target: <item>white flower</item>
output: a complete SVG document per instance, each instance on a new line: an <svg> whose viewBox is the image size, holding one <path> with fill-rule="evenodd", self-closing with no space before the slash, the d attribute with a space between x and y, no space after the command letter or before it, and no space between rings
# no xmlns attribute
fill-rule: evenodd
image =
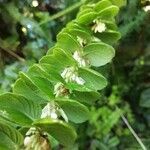
<svg viewBox="0 0 150 150"><path fill-rule="evenodd" d="M31 144L35 136L34 136L37 132L36 128L35 127L31 127L26 133L26 137L24 139L24 145L25 147Z"/></svg>
<svg viewBox="0 0 150 150"><path fill-rule="evenodd" d="M76 77L76 80L75 80L78 84L83 85L85 84L85 80L84 80L80 77Z"/></svg>
<svg viewBox="0 0 150 150"><path fill-rule="evenodd" d="M42 110L41 118L44 118L49 117L53 119L56 119L60 116L62 116L66 122L68 122L68 118L64 111L56 105L55 104L54 102L49 102Z"/></svg>
<svg viewBox="0 0 150 150"><path fill-rule="evenodd" d="M98 20L94 20L93 22L95 23L93 27L92 26L92 30L96 33L99 32L100 33L104 32L106 30L106 26L105 23L102 22Z"/></svg>
<svg viewBox="0 0 150 150"><path fill-rule="evenodd" d="M85 59L82 58L81 54L77 51L75 51L73 55L73 57L78 63L80 67L85 67L87 65L87 61L86 63Z"/></svg>
<svg viewBox="0 0 150 150"><path fill-rule="evenodd" d="M78 36L77 35L77 40L82 47L87 43L86 40Z"/></svg>
<svg viewBox="0 0 150 150"><path fill-rule="evenodd" d="M78 76L76 69L72 67L67 67L69 68L65 68L63 72L62 71L61 75L65 80L67 82L76 82L78 84L83 85L85 82L82 78Z"/></svg>
<svg viewBox="0 0 150 150"><path fill-rule="evenodd" d="M75 69L72 67L67 67L69 68L65 68L63 72L62 71L61 75L65 80L66 82L70 82L72 79L73 74L74 74Z"/></svg>
<svg viewBox="0 0 150 150"><path fill-rule="evenodd" d="M63 110L63 109L60 108L58 111L62 117L63 117L66 122L68 122L68 118L66 114Z"/></svg>
<svg viewBox="0 0 150 150"><path fill-rule="evenodd" d="M64 78L66 82L71 82L75 77L74 78L75 73L75 69L72 67L67 67L69 68L65 68L61 74L62 78Z"/></svg>
<svg viewBox="0 0 150 150"><path fill-rule="evenodd" d="M26 138L25 136L24 142L24 146L28 146L31 142L32 138L28 136Z"/></svg>
<svg viewBox="0 0 150 150"><path fill-rule="evenodd" d="M35 134L36 130L36 128L34 127L32 127L27 131L26 136L31 136L29 135Z"/></svg>
<svg viewBox="0 0 150 150"><path fill-rule="evenodd" d="M63 83L59 82L54 86L54 91L55 97L62 96L68 97L68 92L69 92L65 87ZM64 76L63 79L65 77L65 73L66 74L65 72L62 76Z"/></svg>
<svg viewBox="0 0 150 150"><path fill-rule="evenodd" d="M55 102L49 102L42 110L41 118L44 118L49 117L53 119L57 119L58 117L57 113L56 112L56 107L54 103Z"/></svg>
<svg viewBox="0 0 150 150"><path fill-rule="evenodd" d="M145 12L146 12L150 11L150 5L149 5L147 6L146 6L143 8Z"/></svg>

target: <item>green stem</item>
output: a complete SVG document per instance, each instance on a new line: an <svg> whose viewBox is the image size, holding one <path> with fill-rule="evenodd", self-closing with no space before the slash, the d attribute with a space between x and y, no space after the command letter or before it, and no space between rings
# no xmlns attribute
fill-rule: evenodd
<svg viewBox="0 0 150 150"><path fill-rule="evenodd" d="M83 0L79 2L74 4L73 5L69 7L64 10L63 10L52 16L46 20L43 21L39 23L40 26L48 22L56 19L67 14L81 6L85 1L84 2Z"/></svg>
<svg viewBox="0 0 150 150"><path fill-rule="evenodd" d="M141 140L133 129L130 125L128 121L124 116L125 115L121 114L121 117L125 124L126 124L130 131L133 135L139 144L141 146L142 150L147 150L147 149L144 144L143 144Z"/></svg>

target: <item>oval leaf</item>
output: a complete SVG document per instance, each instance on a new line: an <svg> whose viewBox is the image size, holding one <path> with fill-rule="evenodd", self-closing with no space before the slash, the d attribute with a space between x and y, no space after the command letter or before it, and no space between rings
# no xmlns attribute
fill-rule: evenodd
<svg viewBox="0 0 150 150"><path fill-rule="evenodd" d="M24 97L23 96L10 93L5 93L7 94L0 95L0 110L4 113L0 114L3 115L4 118L7 118L17 123L17 124L24 125L28 125L30 126L33 121L34 120L40 117L41 111L41 107L37 104L33 102L28 100Z"/></svg>
<svg viewBox="0 0 150 150"><path fill-rule="evenodd" d="M111 30L107 30L107 31L100 33L95 34L95 36L96 36L102 40L104 42L108 44L112 44L111 45L118 41L119 40L121 36L119 32Z"/></svg>
<svg viewBox="0 0 150 150"><path fill-rule="evenodd" d="M85 14L84 14L81 16L77 18L77 22L80 24L85 24L83 25L91 24L92 23L95 18L96 20L97 14L97 12L96 14L93 10L93 12L89 12Z"/></svg>
<svg viewBox="0 0 150 150"><path fill-rule="evenodd" d="M13 91L14 93L22 95L28 99L33 101L34 102L40 103L44 103L48 101L49 99L49 97L45 96L46 95L42 93L44 92L41 92L39 88L36 88L38 87L33 84L32 86L32 82L29 84L28 84L22 79L18 79L15 83L13 89Z"/></svg>
<svg viewBox="0 0 150 150"><path fill-rule="evenodd" d="M98 67L101 66L105 65L106 64L111 61L115 54L115 50L111 46L104 43L92 43L90 44L86 46L85 46L84 50L84 54L85 58L89 60L91 65L94 66Z"/></svg>
<svg viewBox="0 0 150 150"><path fill-rule="evenodd" d="M89 111L87 107L80 103L74 100L68 99L56 99L57 102L62 109L63 109L67 116L70 121L77 123L81 123L86 121L89 117Z"/></svg>
<svg viewBox="0 0 150 150"><path fill-rule="evenodd" d="M69 34L65 32L60 32L62 33L58 34L57 38L58 44L58 46L62 48L62 49L71 53L72 53L77 50L80 50L81 48L81 47L77 41L78 40L74 39L74 37Z"/></svg>
<svg viewBox="0 0 150 150"><path fill-rule="evenodd" d="M63 145L65 146L72 145L74 142L77 136L75 131L72 127L65 123L61 121L57 120L53 120L49 118L44 118L46 119L41 119L34 122L33 125L34 125L41 128L45 131L49 133L51 135Z"/></svg>
<svg viewBox="0 0 150 150"><path fill-rule="evenodd" d="M85 82L84 86L90 89L92 90L90 91L95 91L103 89L105 86L106 88L107 82L107 81L102 75L95 71L90 69L84 68L79 68L78 72L80 77L85 80Z"/></svg>
<svg viewBox="0 0 150 150"><path fill-rule="evenodd" d="M98 15L100 19L104 19L108 20L111 19L117 15L119 11L119 8L117 6L111 5L113 6L110 6L106 8L101 11L100 11Z"/></svg>
<svg viewBox="0 0 150 150"><path fill-rule="evenodd" d="M94 8L95 11L99 12L108 7L112 5L112 3L108 0L102 0L97 3L96 4Z"/></svg>
<svg viewBox="0 0 150 150"><path fill-rule="evenodd" d="M76 99L82 103L84 103L89 105L93 105L95 101L99 99L100 97L100 96L99 92L85 92L77 91L73 91L71 94L71 98L74 99Z"/></svg>

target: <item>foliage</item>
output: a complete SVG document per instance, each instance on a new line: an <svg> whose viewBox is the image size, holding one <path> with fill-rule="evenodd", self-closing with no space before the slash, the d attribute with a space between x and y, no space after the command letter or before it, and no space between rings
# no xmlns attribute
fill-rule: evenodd
<svg viewBox="0 0 150 150"><path fill-rule="evenodd" d="M13 93L1 94L0 99L1 106L0 108L1 112L0 116L14 126L19 126L20 129L25 127L29 128L25 135L24 144L24 149L42 149L42 145L47 141L48 146L48 138L50 135L61 144L66 147L72 145L76 139L76 135L75 131L68 122L69 121L76 123L81 123L87 120L89 115L88 108L77 99L71 99L72 96L78 97L78 90L82 96L83 92L91 94L103 89L107 84L106 78L91 67L97 67L102 66L110 62L113 57L114 57L115 51L112 46L111 46L103 42L113 43L120 38L120 34L116 31L116 27L114 19L119 10L117 6L112 5L110 1L104 0L90 6L90 3L82 6L75 20L69 23L57 36L57 44L48 51L47 55L41 58L39 63L30 67L26 74L22 72L13 87ZM26 23L27 18L20 15L17 9L14 9L15 15L11 14L14 19L22 24ZM40 36L44 35L41 29L34 22L30 23ZM15 7L10 3L6 9L9 13ZM108 35L111 35L112 40L106 41L106 39L111 37ZM29 138L27 132L31 132ZM91 11L87 11L89 8ZM45 138L42 136L46 135ZM89 20L89 15L91 16ZM41 138L43 138L43 142Z"/></svg>
<svg viewBox="0 0 150 150"><path fill-rule="evenodd" d="M122 121L121 114L125 114L127 119L148 150L150 146L149 131L149 56L149 13L142 10L150 3L146 0L139 1L137 0L110 0L113 4L122 7L116 19L122 37L120 41L116 44L119 34L116 32L117 28L115 24L112 24L108 21L109 17L104 15L105 23L111 30L99 33L89 32L89 29L94 27L93 23L87 29L84 24L92 22L95 15L93 12L91 3L102 3L96 0L84 2L91 6L82 6L77 16L77 24L71 23L57 35L57 47L51 48L54 45L58 31L68 22L75 17L77 11L73 11L67 14L59 15L62 13L53 14L64 9L73 3L79 7L84 1L76 4L77 0L71 1L68 0L64 1L40 1L39 6L34 8L29 1L24 2L17 0L10 3L3 0L0 6L0 19L2 23L0 25L0 46L0 64L1 68L0 82L1 84L0 93L11 90L10 84L14 92L22 95L12 94L3 94L1 97L1 105L0 109L9 109L6 111L1 111L1 125L0 137L7 140L1 141L1 149L22 148L23 139L26 135L25 144L30 138L34 141L32 146L40 147L43 142L41 149L50 149L50 145L55 149L87 149L92 150L101 149L108 150L129 149L133 150L141 149L139 145L129 130ZM78 76L86 80L90 84L82 85L68 83L72 78L65 80L60 76L60 72L69 65L78 66ZM57 111L52 111L52 118L57 116L64 122L54 121L56 119L40 119L42 110L48 101L54 99L57 104ZM83 62L79 64L75 62L82 59L73 60L71 55L75 54L76 49L85 50L82 56L91 61L93 66L90 70L80 66ZM56 84L55 89L60 86L64 96L55 97L58 93L54 92L54 85L60 80L69 90L63 90L62 84ZM107 44L107 49L105 43L99 43L96 38L96 44L91 42L93 34ZM109 63L114 55L114 50L109 46L110 44L116 47L116 56L113 62ZM106 84L103 76L108 77L107 89L100 91ZM50 47L47 55L42 58L38 64L31 66L43 56ZM11 84L18 78L18 70L23 70L26 74L20 72L19 77L15 85ZM79 35L89 43L87 46L84 40L81 43L81 38L73 38ZM113 6L111 15L115 14L116 8ZM105 5L111 4L107 0L103 0ZM97 5L96 10L102 9L101 5ZM55 106L52 100L49 106ZM75 145L71 143L77 138ZM108 55L105 51L109 52L109 57L104 57ZM76 81L83 84L83 80ZM5 103L5 97L7 97L7 103ZM67 96L70 91L69 100ZM27 71L28 66L32 67ZM77 134L75 133L74 128L76 128ZM61 145L68 145L65 148ZM27 105L25 110L23 105ZM98 50L103 47L102 51ZM87 60L84 64L88 64ZM63 48L57 48L58 46Z"/></svg>

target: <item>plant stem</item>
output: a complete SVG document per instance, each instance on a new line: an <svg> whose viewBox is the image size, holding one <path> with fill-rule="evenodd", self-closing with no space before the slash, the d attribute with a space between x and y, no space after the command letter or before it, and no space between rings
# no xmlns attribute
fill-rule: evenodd
<svg viewBox="0 0 150 150"><path fill-rule="evenodd" d="M147 150L147 149L141 140L133 129L130 125L128 121L122 113L121 116L121 117L125 124L126 124L130 131L133 135L137 141L140 145L142 149L143 150Z"/></svg>
<svg viewBox="0 0 150 150"><path fill-rule="evenodd" d="M6 52L17 59L22 62L25 62L25 59L21 57L12 51L4 49L0 49Z"/></svg>
<svg viewBox="0 0 150 150"><path fill-rule="evenodd" d="M61 11L56 14L55 14L46 20L45 20L38 24L40 25L40 26L48 22L56 19L67 14L81 6L85 1L84 2L83 0L79 2L74 4L73 5L69 7L64 10Z"/></svg>

